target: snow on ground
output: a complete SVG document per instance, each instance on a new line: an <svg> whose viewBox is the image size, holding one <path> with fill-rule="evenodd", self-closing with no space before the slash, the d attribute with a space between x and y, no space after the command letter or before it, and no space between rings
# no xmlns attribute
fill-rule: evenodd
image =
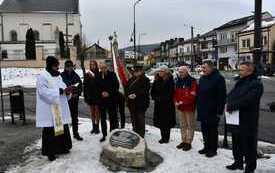
<svg viewBox="0 0 275 173"><path fill-rule="evenodd" d="M27 88L34 88L36 84L36 79L38 74L39 75L44 69L42 68L3 68L2 71L2 78L3 86L4 88L13 86L20 85ZM75 71L82 77L82 72L79 68ZM63 71L62 69L59 71Z"/></svg>
<svg viewBox="0 0 275 173"><path fill-rule="evenodd" d="M70 154L61 156L59 156L57 160L53 162L48 161L46 157L42 156L38 153L32 152L36 149L40 149L41 139L31 146L26 148L25 151L32 154L22 165L9 170L8 173L63 173L106 173L111 172L99 162L99 159L103 144L99 143L100 135L95 136L90 134L91 122L89 119L80 119L80 134L84 137L84 141L80 142L73 139L73 147ZM176 145L180 143L180 129L173 129L171 135L171 142L168 144L159 144L158 141L160 137L159 130L151 126L146 126L147 131L146 134L146 140L149 148L158 153L164 158L164 162L155 169L152 173L229 173L233 172L225 169L225 165L231 164L233 160L231 150L218 149L218 156L210 159L198 154L197 151L202 148L202 138L200 133L196 132L193 144L193 149L188 152L176 149ZM275 155L271 155L271 159L258 160L258 166L257 173L275 173ZM260 145L273 145L269 144L263 143ZM241 173L243 171L234 171L237 173ZM132 128L128 123L127 128Z"/></svg>

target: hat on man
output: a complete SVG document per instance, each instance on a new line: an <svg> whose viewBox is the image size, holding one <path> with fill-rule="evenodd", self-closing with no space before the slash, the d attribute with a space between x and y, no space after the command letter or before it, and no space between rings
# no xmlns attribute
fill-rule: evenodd
<svg viewBox="0 0 275 173"><path fill-rule="evenodd" d="M73 66L73 62L71 60L67 60L64 65L66 67L72 67Z"/></svg>
<svg viewBox="0 0 275 173"><path fill-rule="evenodd" d="M143 65L139 64L135 64L137 65L134 65L133 70L136 71L142 71L143 69Z"/></svg>
<svg viewBox="0 0 275 173"><path fill-rule="evenodd" d="M57 58L53 56L48 56L46 60L46 67L47 69L51 69L53 65L54 66L59 65L59 62Z"/></svg>

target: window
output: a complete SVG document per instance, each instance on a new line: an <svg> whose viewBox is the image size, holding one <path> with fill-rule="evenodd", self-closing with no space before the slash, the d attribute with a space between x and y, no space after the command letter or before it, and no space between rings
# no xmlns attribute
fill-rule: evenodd
<svg viewBox="0 0 275 173"><path fill-rule="evenodd" d="M237 41L235 40L236 38L236 34L237 33L233 32L231 34L231 41L233 42Z"/></svg>
<svg viewBox="0 0 275 173"><path fill-rule="evenodd" d="M221 53L227 53L227 47L225 46L226 47L221 47L220 50Z"/></svg>
<svg viewBox="0 0 275 173"><path fill-rule="evenodd" d="M221 33L220 36L220 40L226 40L227 38L227 33Z"/></svg>
<svg viewBox="0 0 275 173"><path fill-rule="evenodd" d="M262 44L263 46L267 45L267 36L263 36L263 40Z"/></svg>
<svg viewBox="0 0 275 173"><path fill-rule="evenodd" d="M251 47L250 43L250 39L247 39L247 48L250 48Z"/></svg>
<svg viewBox="0 0 275 173"><path fill-rule="evenodd" d="M11 30L13 31L10 31L10 41L18 41L18 36L16 31L15 30Z"/></svg>
<svg viewBox="0 0 275 173"><path fill-rule="evenodd" d="M201 49L208 49L208 44L209 43L205 42L201 44Z"/></svg>
<svg viewBox="0 0 275 173"><path fill-rule="evenodd" d="M38 31L36 29L34 32L34 37L36 41L39 41L40 39L40 35Z"/></svg>
<svg viewBox="0 0 275 173"><path fill-rule="evenodd" d="M2 50L2 59L7 59L8 58L8 54L7 50Z"/></svg>
<svg viewBox="0 0 275 173"><path fill-rule="evenodd" d="M245 48L246 46L246 40L242 40L242 48Z"/></svg>
<svg viewBox="0 0 275 173"><path fill-rule="evenodd" d="M190 47L187 47L187 53L190 53Z"/></svg>
<svg viewBox="0 0 275 173"><path fill-rule="evenodd" d="M242 48L250 48L251 47L251 43L250 39L244 39L246 40L242 40Z"/></svg>

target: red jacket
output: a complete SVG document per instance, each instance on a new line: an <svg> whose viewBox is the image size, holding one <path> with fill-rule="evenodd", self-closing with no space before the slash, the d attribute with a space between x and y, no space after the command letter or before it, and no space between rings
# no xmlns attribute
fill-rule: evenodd
<svg viewBox="0 0 275 173"><path fill-rule="evenodd" d="M195 110L196 104L196 99L198 88L197 80L189 76L185 79L177 78L176 83L174 98L174 100L175 104L181 102L183 103L176 107L181 111L192 112L196 111Z"/></svg>

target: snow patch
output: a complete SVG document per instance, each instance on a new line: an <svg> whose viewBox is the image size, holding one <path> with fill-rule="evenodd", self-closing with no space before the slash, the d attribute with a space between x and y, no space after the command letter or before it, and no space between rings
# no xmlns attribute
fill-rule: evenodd
<svg viewBox="0 0 275 173"><path fill-rule="evenodd" d="M150 149L159 154L164 158L164 162L152 172L155 173L221 173L229 173L233 172L225 169L225 165L231 164L233 160L232 152L230 150L220 149L218 151L218 156L210 159L198 154L197 151L202 148L202 138L201 133L197 132L196 131L192 150L188 152L176 149L176 145L180 143L181 138L180 129L172 129L171 136L171 142L168 144L159 144L158 141L160 138L160 133L158 129L151 126L146 126L147 131L145 138ZM28 160L23 165L10 169L7 173L19 173L23 172L34 173L55 173L59 172L66 173L106 173L111 172L101 164L99 160L102 149L102 145L99 141L101 135L94 136L90 134L90 131L92 124L91 120L81 118L79 127L80 135L84 137L84 141L79 142L73 139L73 147L70 154L59 156L57 160L53 162L49 162L46 157L42 156L40 154L32 154ZM275 169L275 155L270 155L272 159L264 159L258 160L258 167L257 172L264 173L272 173ZM31 149L37 149L41 144L41 140L38 140L33 146L25 150L29 153ZM126 128L131 130L131 125L127 123ZM261 143L264 145L273 145L266 143ZM241 173L241 171L236 171L236 173Z"/></svg>

